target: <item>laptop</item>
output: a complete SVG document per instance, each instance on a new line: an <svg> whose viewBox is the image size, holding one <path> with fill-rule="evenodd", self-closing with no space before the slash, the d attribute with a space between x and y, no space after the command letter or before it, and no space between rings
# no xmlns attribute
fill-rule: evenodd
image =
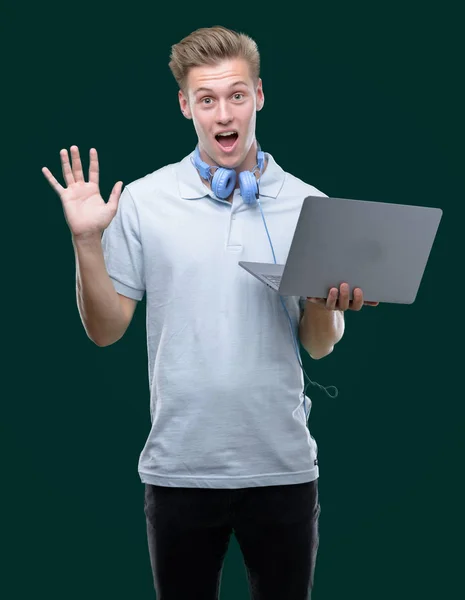
<svg viewBox="0 0 465 600"><path fill-rule="evenodd" d="M350 286L349 296L352 301L354 288L362 288L365 301L404 304L410 304L415 301L443 213L440 208L317 196L308 196L304 200L285 264L239 261L240 266L282 296L294 296L327 298L329 289L345 282Z"/></svg>

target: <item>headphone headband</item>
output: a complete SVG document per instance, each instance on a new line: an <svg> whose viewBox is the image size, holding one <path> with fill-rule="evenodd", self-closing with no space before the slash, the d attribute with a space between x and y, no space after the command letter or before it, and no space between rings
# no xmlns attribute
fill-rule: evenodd
<svg viewBox="0 0 465 600"><path fill-rule="evenodd" d="M211 183L212 190L218 198L225 199L229 197L233 191L236 185L237 175L235 170L205 163L201 158L198 143L194 151L194 155L190 160L196 168L203 179ZM255 204L259 196L258 182L255 173L258 168L259 172L258 181L263 173L265 162L265 155L257 142L257 163L251 171L243 171L239 173L239 181L240 191L245 203L251 205ZM215 169L214 173L211 169Z"/></svg>
<svg viewBox="0 0 465 600"><path fill-rule="evenodd" d="M200 155L199 146L197 145L194 151L194 158L193 163L199 172L202 178L210 182L212 176L211 169L218 169L223 168L215 165L210 165L206 163L202 160ZM261 149L259 144L257 144L257 164L252 172L255 172L256 168L258 168L261 176L263 172L265 161L265 154Z"/></svg>

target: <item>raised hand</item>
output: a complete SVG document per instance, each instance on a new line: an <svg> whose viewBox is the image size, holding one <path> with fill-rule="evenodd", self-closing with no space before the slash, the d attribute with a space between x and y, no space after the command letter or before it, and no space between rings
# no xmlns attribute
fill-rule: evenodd
<svg viewBox="0 0 465 600"><path fill-rule="evenodd" d="M94 148L90 148L89 181L85 182L78 146L71 146L72 167L70 163L67 150L63 148L60 152L63 174L67 187L62 187L47 167L42 167L42 172L61 200L66 220L73 236L77 238L99 235L106 229L116 214L123 183L119 180L113 187L109 200L105 202L100 194L99 185L99 166L97 152Z"/></svg>

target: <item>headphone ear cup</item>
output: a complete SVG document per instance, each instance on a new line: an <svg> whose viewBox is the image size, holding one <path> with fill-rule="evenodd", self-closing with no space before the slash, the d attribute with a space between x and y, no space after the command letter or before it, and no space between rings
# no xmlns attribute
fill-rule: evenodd
<svg viewBox="0 0 465 600"><path fill-rule="evenodd" d="M242 196L245 204L254 206L257 202L258 186L255 175L250 171L244 171L239 174L240 190Z"/></svg>
<svg viewBox="0 0 465 600"><path fill-rule="evenodd" d="M222 199L228 198L234 189L236 182L236 173L233 169L218 168L215 172L213 177L212 184L212 189L216 196Z"/></svg>

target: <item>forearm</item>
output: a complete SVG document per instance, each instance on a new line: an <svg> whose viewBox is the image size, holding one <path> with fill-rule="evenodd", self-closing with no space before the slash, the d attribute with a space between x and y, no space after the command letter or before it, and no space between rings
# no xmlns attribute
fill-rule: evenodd
<svg viewBox="0 0 465 600"><path fill-rule="evenodd" d="M302 345L312 358L317 359L321 358L329 354L333 350L334 346L343 336L345 325L343 312L338 310L327 310L324 306L307 301L304 314L299 325L299 337Z"/></svg>
<svg viewBox="0 0 465 600"><path fill-rule="evenodd" d="M117 293L108 275L105 264L100 235L81 239L72 238L76 262L76 293L78 310L84 327L89 338L100 346L108 345L117 341L124 333L126 324L123 309Z"/></svg>

